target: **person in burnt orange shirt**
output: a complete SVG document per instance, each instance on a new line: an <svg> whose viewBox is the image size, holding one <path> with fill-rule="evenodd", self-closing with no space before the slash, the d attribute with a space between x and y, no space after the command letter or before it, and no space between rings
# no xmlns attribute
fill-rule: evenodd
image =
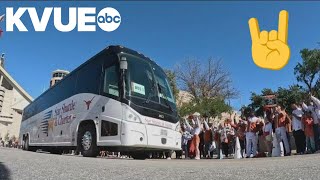
<svg viewBox="0 0 320 180"><path fill-rule="evenodd" d="M286 113L281 106L277 106L276 109L275 121L277 122L275 123L276 129L276 137L278 138L278 142L283 142L285 151L286 152L285 156L289 156L291 153L290 147L287 135L287 130L286 125L289 121L288 122L288 117Z"/></svg>
<svg viewBox="0 0 320 180"><path fill-rule="evenodd" d="M247 124L245 120L241 120L241 118L237 124L235 120L233 121L235 122L231 123L231 126L235 129L236 133L235 135L239 138L239 140L241 151L241 155L243 159L245 157L243 156L245 151L245 140L246 124Z"/></svg>
<svg viewBox="0 0 320 180"><path fill-rule="evenodd" d="M313 127L314 121L312 117L312 113L311 111L307 111L303 118L304 130L306 138L307 149L307 153L314 153L316 151L314 138L314 134Z"/></svg>
<svg viewBox="0 0 320 180"><path fill-rule="evenodd" d="M207 117L204 121L204 128L205 126L204 133L204 147L205 145L204 156L206 158L210 158L211 156L210 148L212 144L213 139L212 130L209 126L207 121L208 121Z"/></svg>

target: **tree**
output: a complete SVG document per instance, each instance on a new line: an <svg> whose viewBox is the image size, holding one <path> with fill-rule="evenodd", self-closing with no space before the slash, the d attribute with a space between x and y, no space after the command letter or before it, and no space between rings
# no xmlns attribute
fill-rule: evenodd
<svg viewBox="0 0 320 180"><path fill-rule="evenodd" d="M199 60L195 59L188 59L176 67L175 71L176 73L178 82L180 87L190 93L194 98L195 102L199 103L202 99L209 98L218 98L225 99L237 97L238 93L232 86L232 82L230 78L230 74L224 70L222 65L221 60L215 60L209 57L206 63L201 64Z"/></svg>
<svg viewBox="0 0 320 180"><path fill-rule="evenodd" d="M241 114L241 118L244 119L245 119L245 118L250 116L250 112L252 108L249 106L244 106L246 105L242 106L240 110Z"/></svg>
<svg viewBox="0 0 320 180"><path fill-rule="evenodd" d="M254 110L256 115L259 116L263 116L264 112L263 114L263 107L265 104L263 96L268 95L276 94L270 89L266 88L261 91L261 94L257 94L253 92L251 92L251 98L250 96L251 104L248 106Z"/></svg>
<svg viewBox="0 0 320 180"><path fill-rule="evenodd" d="M307 92L301 86L297 85L291 85L293 86L289 86L289 88L285 88L279 87L276 92L266 88L261 91L261 94L253 93L251 93L251 97L250 98L251 102L252 103L247 106L242 108L244 115L248 115L248 108L252 108L255 112L257 116L263 116L264 112L263 108L265 104L265 102L263 96L272 94L276 95L277 101L277 103L286 109L286 112L290 114L292 111L291 104L296 103L300 104L300 103L308 101L308 99ZM243 111L246 110L246 112Z"/></svg>
<svg viewBox="0 0 320 180"><path fill-rule="evenodd" d="M175 72L178 82L179 87L191 94L192 97L191 102L183 104L179 110L180 115L183 116L197 112L203 115L206 115L210 117L215 117L221 115L222 112L226 112L231 110L231 107L225 103L225 100L236 97L238 93L232 86L232 82L229 73L223 69L221 60L216 60L212 58L208 58L206 62L202 63L197 59L187 59L182 63L176 67Z"/></svg>
<svg viewBox="0 0 320 180"><path fill-rule="evenodd" d="M307 88L308 92L317 94L318 96L318 89L320 86L320 50L318 49L308 50L310 49L304 49L300 51L300 52L302 60L302 63L298 63L294 69L294 73L298 81L304 83L304 84Z"/></svg>
<svg viewBox="0 0 320 180"><path fill-rule="evenodd" d="M292 111L291 104L296 103L300 104L300 103L308 101L308 98L307 93L301 86L297 85L293 85L288 87L288 89L280 87L278 88L277 93L277 100L278 104L282 106L286 109L287 113L291 113Z"/></svg>
<svg viewBox="0 0 320 180"><path fill-rule="evenodd" d="M164 70L166 74L169 81L169 83L173 92L172 92L175 98L176 99L177 99L179 91L178 87L177 89L176 75L174 71L167 69Z"/></svg>

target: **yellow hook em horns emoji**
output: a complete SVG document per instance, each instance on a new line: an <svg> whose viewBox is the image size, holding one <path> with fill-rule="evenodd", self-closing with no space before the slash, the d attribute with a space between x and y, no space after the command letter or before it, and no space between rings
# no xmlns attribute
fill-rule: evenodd
<svg viewBox="0 0 320 180"><path fill-rule="evenodd" d="M273 70L279 70L286 66L289 61L290 55L290 49L287 43L288 35L288 11L282 10L279 14L279 18L278 31L274 30L269 32L265 31L260 31L257 18L250 18L249 22L249 26L252 42L252 56L254 63L258 66L262 68Z"/></svg>

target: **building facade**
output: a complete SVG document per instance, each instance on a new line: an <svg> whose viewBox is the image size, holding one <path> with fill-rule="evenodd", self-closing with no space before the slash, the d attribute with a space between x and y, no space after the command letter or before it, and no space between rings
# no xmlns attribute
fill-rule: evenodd
<svg viewBox="0 0 320 180"><path fill-rule="evenodd" d="M22 112L25 107L33 100L31 96L16 82L4 68L3 64L5 59L1 58L0 75L0 138L5 139L6 134L10 138L19 136L20 126L22 118Z"/></svg>

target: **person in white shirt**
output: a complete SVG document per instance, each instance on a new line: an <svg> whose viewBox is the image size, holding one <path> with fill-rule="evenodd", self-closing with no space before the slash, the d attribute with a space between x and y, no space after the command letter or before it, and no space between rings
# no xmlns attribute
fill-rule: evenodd
<svg viewBox="0 0 320 180"><path fill-rule="evenodd" d="M316 151L319 150L320 150L320 143L319 139L320 133L320 128L319 124L320 118L320 100L313 96L311 96L311 99L312 101L308 107L309 111L313 112L312 113L312 117L314 121L313 129L314 135L315 145Z"/></svg>
<svg viewBox="0 0 320 180"><path fill-rule="evenodd" d="M187 128L185 124L182 124L181 129L181 133L182 135L181 140L181 144L182 152L186 153L185 154L185 158L188 159L189 157L189 150L188 143L192 138L192 134L188 131L186 130Z"/></svg>
<svg viewBox="0 0 320 180"><path fill-rule="evenodd" d="M259 123L259 119L254 115L254 111L252 110L251 109L250 117L248 119L248 123L246 135L246 149L247 157L248 159L251 155L251 151L252 153L255 158L257 154L257 123Z"/></svg>
<svg viewBox="0 0 320 180"><path fill-rule="evenodd" d="M190 151L195 151L195 159L198 160L200 159L200 152L199 147L200 139L199 135L201 131L200 121L198 117L197 118L196 116L194 125L192 128L190 125L187 120L186 122L185 120L186 127L187 125L187 130L193 135L192 142L192 144L190 148Z"/></svg>
<svg viewBox="0 0 320 180"><path fill-rule="evenodd" d="M218 127L214 128L214 138L216 145L217 157L217 159L222 159L223 157L222 152L221 139L221 135L223 127L223 124L221 123L219 123Z"/></svg>
<svg viewBox="0 0 320 180"><path fill-rule="evenodd" d="M221 130L221 134L220 138L222 150L226 158L227 158L229 154L229 150L231 143L232 142L230 142L235 133L233 128L230 123L232 121L229 119L227 119L224 123Z"/></svg>
<svg viewBox="0 0 320 180"><path fill-rule="evenodd" d="M303 113L302 109L295 104L292 104L291 106L293 110L292 115L292 124L293 134L295 141L295 142L297 149L297 154L303 154L305 153L306 145L305 135L303 130L302 123L302 117L304 113Z"/></svg>

